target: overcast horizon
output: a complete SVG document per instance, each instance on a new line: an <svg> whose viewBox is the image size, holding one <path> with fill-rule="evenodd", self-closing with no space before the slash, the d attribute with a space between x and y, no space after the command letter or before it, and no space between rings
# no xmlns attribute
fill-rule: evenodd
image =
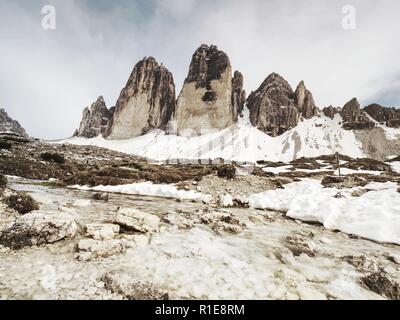
<svg viewBox="0 0 400 320"><path fill-rule="evenodd" d="M326 5L317 0L228 1L162 0L113 1L99 0L52 1L48 0L10 1L0 0L0 30L1 35L0 54L0 108L5 108L9 115L20 122L30 135L40 138L56 139L69 137L79 125L83 108L90 105L102 94L109 108L114 105L135 64L145 56L153 56L173 73L178 95L187 74L192 54L202 43L213 44L228 54L233 69L243 73L247 93L257 89L268 74L278 72L294 87L303 79L320 108L330 105L341 106L355 96L363 106L373 102L388 106L400 107L400 66L398 62L400 22L397 16L400 11L400 2L395 0L380 2L370 0L348 1L330 1ZM56 30L43 30L41 7L50 4L56 8ZM344 5L352 5L356 10L356 29L345 30L342 25Z"/></svg>

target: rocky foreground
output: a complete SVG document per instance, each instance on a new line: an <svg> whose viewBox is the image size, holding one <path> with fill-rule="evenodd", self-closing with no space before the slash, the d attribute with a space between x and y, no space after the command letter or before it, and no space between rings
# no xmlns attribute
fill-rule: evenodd
<svg viewBox="0 0 400 320"><path fill-rule="evenodd" d="M399 157L384 162L370 159L356 159L340 155L340 177L335 156L329 155L316 158L301 158L291 162L225 163L219 159L205 164L177 160L173 163L160 163L96 147L51 144L29 139L17 139L13 136L3 136L0 162L0 298L9 299L243 299L400 299L400 246L390 241L372 241L362 234L357 235L349 231L341 232L342 224L330 225L325 221L306 223L305 217L293 218L293 205L285 202L286 193L303 183L319 188L329 201L350 204L347 216L351 217L359 202L368 201L376 194L387 195L392 203L382 205L382 211L399 206L394 194L400 186ZM303 205L304 213L312 212L316 204ZM391 239L399 239L395 230Z"/></svg>

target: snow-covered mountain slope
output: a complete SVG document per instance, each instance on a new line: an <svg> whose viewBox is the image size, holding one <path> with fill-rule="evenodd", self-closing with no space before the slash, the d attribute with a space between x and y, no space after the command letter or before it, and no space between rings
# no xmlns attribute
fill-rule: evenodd
<svg viewBox="0 0 400 320"><path fill-rule="evenodd" d="M333 119L323 116L318 116L308 120L301 121L297 127L277 137L271 137L252 126L247 120L246 114L238 123L224 130L206 133L200 136L185 136L169 135L160 130L155 130L145 135L131 139L123 140L107 140L100 136L90 139L76 137L61 141L58 143L69 143L79 145L94 145L114 150L146 157L151 159L162 160L179 158L184 159L210 159L223 158L227 160L246 161L252 162L264 159L272 161L289 161L301 157L311 157L338 152L354 157L361 157L365 156L360 143L352 131L344 130L341 125L342 118L338 115Z"/></svg>

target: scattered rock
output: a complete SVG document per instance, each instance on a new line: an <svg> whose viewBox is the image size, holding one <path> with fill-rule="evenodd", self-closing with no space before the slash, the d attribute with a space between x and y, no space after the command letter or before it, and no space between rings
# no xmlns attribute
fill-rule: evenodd
<svg viewBox="0 0 400 320"><path fill-rule="evenodd" d="M65 163L65 159L63 155L57 153L45 152L40 155L40 157L45 161L51 162L50 161L54 162L58 164L62 164Z"/></svg>
<svg viewBox="0 0 400 320"><path fill-rule="evenodd" d="M234 165L230 164L228 165L223 165L218 168L218 172L217 173L218 177L223 178L230 179L234 179L236 176L236 168Z"/></svg>
<svg viewBox="0 0 400 320"><path fill-rule="evenodd" d="M0 231L0 244L13 249L20 249L27 246L40 245L42 244L53 243L60 240L74 237L78 228L73 216L66 213L59 212L55 213L41 212L32 212L20 217Z"/></svg>
<svg viewBox="0 0 400 320"><path fill-rule="evenodd" d="M309 245L306 239L305 239L300 236L292 235L285 237L285 247L289 249L295 257L302 255L300 254L305 254L309 256L309 257L313 257L315 256L315 252L313 250Z"/></svg>
<svg viewBox="0 0 400 320"><path fill-rule="evenodd" d="M89 261L98 258L105 258L109 257L113 255L120 254L125 252L125 246L121 240L102 240L84 239L79 241L77 248L78 254L76 258L81 261Z"/></svg>
<svg viewBox="0 0 400 320"><path fill-rule="evenodd" d="M336 176L325 176L322 181L321 184L325 187L334 188L332 187L339 188L349 188L359 186L364 186L368 184L367 180L361 177L353 176L344 176L340 177Z"/></svg>
<svg viewBox="0 0 400 320"><path fill-rule="evenodd" d="M7 197L4 201L8 207L15 210L20 214L26 214L30 212L35 210L39 210L39 204L28 194L24 192L18 192L16 193L11 195Z"/></svg>
<svg viewBox="0 0 400 320"><path fill-rule="evenodd" d="M299 169L310 170L319 169L321 168L321 164L319 164L316 160L312 158L307 158L303 157L292 161L290 163L294 168Z"/></svg>
<svg viewBox="0 0 400 320"><path fill-rule="evenodd" d="M104 282L105 288L116 294L122 295L125 299L132 300L168 300L169 298L168 292L160 289L151 284L134 278L130 275L125 271L119 271L109 272L103 275L100 279L100 281Z"/></svg>
<svg viewBox="0 0 400 320"><path fill-rule="evenodd" d="M0 150L10 150L12 147L11 143L10 143L6 141L0 140Z"/></svg>
<svg viewBox="0 0 400 320"><path fill-rule="evenodd" d="M243 208L249 208L249 200L245 197L239 196L235 196L233 200L233 205L234 207Z"/></svg>
<svg viewBox="0 0 400 320"><path fill-rule="evenodd" d="M359 197L368 192L372 190L370 189L360 188L362 189L357 189L352 192L351 195L351 196L355 197Z"/></svg>
<svg viewBox="0 0 400 320"><path fill-rule="evenodd" d="M244 230L243 226L235 224L232 224L221 221L214 222L216 223L211 224L211 229L218 234L229 233L233 234L237 234L243 231Z"/></svg>
<svg viewBox="0 0 400 320"><path fill-rule="evenodd" d="M386 272L382 271L378 271L365 276L360 279L362 285L363 285L368 289L386 298L393 300L400 300L400 285L392 279L389 276Z"/></svg>
<svg viewBox="0 0 400 320"><path fill-rule="evenodd" d="M112 219L112 223L119 224L122 228L122 230L135 231L144 233L148 232L152 232L157 231L160 220L157 216L147 213L141 211L137 209L131 208L119 208Z"/></svg>
<svg viewBox="0 0 400 320"><path fill-rule="evenodd" d="M102 201L108 202L109 200L109 195L106 193L96 193L91 196L91 197L93 200Z"/></svg>
<svg viewBox="0 0 400 320"><path fill-rule="evenodd" d="M216 232L219 233L227 232L232 233L238 233L242 231L246 227L246 223L243 221L242 217L237 217L230 213L222 211L214 211L207 208L202 210L188 211L171 212L167 213L164 217L164 221L173 225L177 226L181 229L189 229L196 225L201 224L207 225Z"/></svg>
<svg viewBox="0 0 400 320"><path fill-rule="evenodd" d="M327 164L336 165L337 163L337 155L339 158L339 160L344 161L350 161L354 160L354 159L348 156L341 154L335 155L337 154L333 154L329 155L322 155L312 159L322 161Z"/></svg>
<svg viewBox="0 0 400 320"><path fill-rule="evenodd" d="M354 159L342 165L343 168L347 168L355 170L361 170L380 171L387 172L391 170L391 166L388 164L381 161L376 160L368 158L357 158L359 159Z"/></svg>
<svg viewBox="0 0 400 320"><path fill-rule="evenodd" d="M337 199L343 198L343 195L339 192L333 197Z"/></svg>
<svg viewBox="0 0 400 320"><path fill-rule="evenodd" d="M96 240L106 240L113 239L120 231L120 226L115 224L89 224L85 225L86 235Z"/></svg>
<svg viewBox="0 0 400 320"><path fill-rule="evenodd" d="M353 266L357 269L361 271L376 271L378 270L378 266L375 261L363 255L361 256L346 256L342 258L348 263Z"/></svg>
<svg viewBox="0 0 400 320"><path fill-rule="evenodd" d="M122 235L122 240L126 248L140 247L144 247L148 245L150 240L150 237L146 234L126 234Z"/></svg>
<svg viewBox="0 0 400 320"><path fill-rule="evenodd" d="M8 182L6 177L4 175L0 174L0 189L2 189L6 187L7 186L7 182Z"/></svg>

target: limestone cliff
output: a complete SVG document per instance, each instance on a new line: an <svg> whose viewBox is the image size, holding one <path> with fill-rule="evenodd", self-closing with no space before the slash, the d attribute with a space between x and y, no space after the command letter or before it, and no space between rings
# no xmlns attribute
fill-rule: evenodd
<svg viewBox="0 0 400 320"><path fill-rule="evenodd" d="M235 123L243 108L245 96L243 89L243 76L237 71L232 79L232 69L228 56L222 51L215 46L201 45L193 55L188 74L177 101L177 106L174 120L177 132L182 135L185 131L189 134L197 134L204 133L210 129L223 129Z"/></svg>
<svg viewBox="0 0 400 320"><path fill-rule="evenodd" d="M175 86L172 74L163 65L159 65L153 57L149 57L142 60L136 64L131 74L125 87L122 91L116 103L115 110L105 134L108 139L129 139L146 133L153 129L166 129L169 121L175 109Z"/></svg>
<svg viewBox="0 0 400 320"><path fill-rule="evenodd" d="M79 128L74 135L87 138L92 138L104 133L106 129L112 114L108 109L106 105L102 96L100 96L97 101L92 104L90 108L86 107L83 111L82 115L82 119Z"/></svg>
<svg viewBox="0 0 400 320"><path fill-rule="evenodd" d="M12 134L20 136L25 138L28 137L28 136L25 130L19 123L19 122L10 118L4 109L0 109L0 133Z"/></svg>
<svg viewBox="0 0 400 320"><path fill-rule="evenodd" d="M281 134L297 125L299 118L299 112L294 101L294 93L288 82L283 77L276 73L273 73L268 76L257 90L251 93L247 100L247 106L250 112L250 121L255 127L272 136L276 136Z"/></svg>

